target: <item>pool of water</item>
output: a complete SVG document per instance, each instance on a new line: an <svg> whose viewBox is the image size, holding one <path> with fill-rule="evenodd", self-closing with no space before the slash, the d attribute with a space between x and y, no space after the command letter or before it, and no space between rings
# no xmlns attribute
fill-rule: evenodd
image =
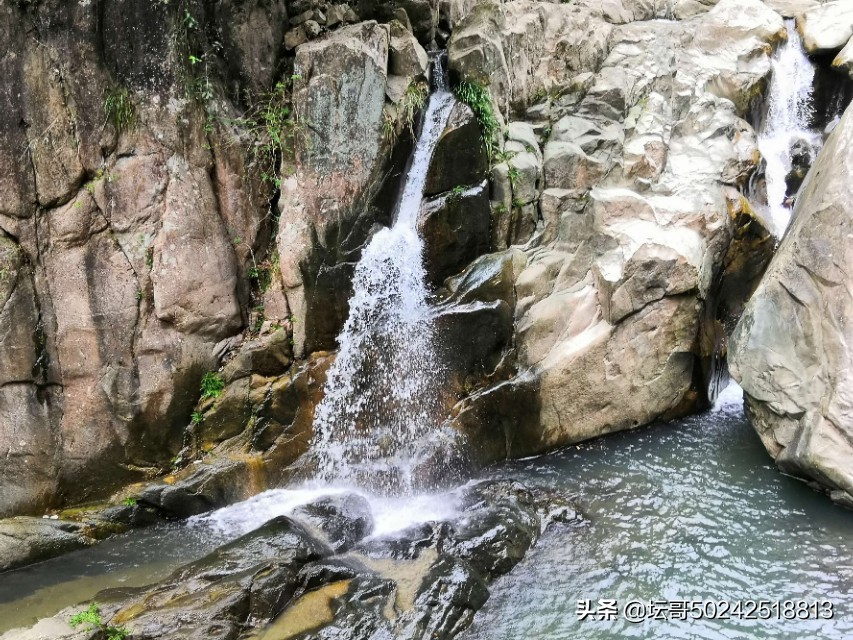
<svg viewBox="0 0 853 640"><path fill-rule="evenodd" d="M493 585L491 597L462 638L466 640L543 640L639 638L669 639L708 638L839 639L853 637L853 513L833 505L828 499L795 479L779 474L743 414L737 386L728 388L726 401L715 411L665 425L617 435L565 449L559 453L504 465L497 475L553 486L572 493L591 522L586 527L549 532L516 569ZM794 620L780 619L772 606L769 620L746 620L735 617L690 619L627 621L622 607L632 600L648 601L827 600L833 603L833 618ZM599 599L617 600L617 619L578 619L578 601L590 600L590 610L597 610ZM827 615L825 604L817 613Z"/></svg>
<svg viewBox="0 0 853 640"><path fill-rule="evenodd" d="M549 640L634 638L747 638L800 639L853 637L853 513L835 506L827 498L777 471L743 415L737 387L730 387L721 406L715 411L667 424L602 438L541 457L502 464L488 474L553 487L573 495L588 518L587 525L549 531L513 572L493 584L491 599L462 637L466 640ZM168 575L174 568L329 490L306 488L295 490L274 490L182 525L161 526L112 538L98 546L0 576L0 632L30 623L75 603L88 601L103 587L145 585ZM786 620L772 608L770 620L692 618L630 622L622 615L624 605L630 601L832 601L833 619ZM413 501L370 498L379 529L385 533L419 520L446 517L455 507L447 495ZM598 609L598 600L616 600L616 619L578 619L578 600Z"/></svg>

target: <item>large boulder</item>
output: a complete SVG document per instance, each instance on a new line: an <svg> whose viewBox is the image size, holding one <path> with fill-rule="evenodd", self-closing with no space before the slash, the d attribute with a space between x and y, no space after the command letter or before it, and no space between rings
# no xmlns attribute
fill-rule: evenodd
<svg viewBox="0 0 853 640"><path fill-rule="evenodd" d="M477 381L455 405L450 423L465 436L473 459L480 463L500 457L529 455L568 443L681 415L707 406L713 399L726 347L724 330L742 307L767 261L773 241L765 226L740 199L759 161L755 132L746 120L769 79L772 47L786 37L782 17L758 0L697 3L688 21L654 21L650 18L673 16L662 3L614 3L546 6L523 2L479 6L461 21L450 42L451 68L465 81L484 84L483 67L494 74L489 88L506 121L521 111L530 122L508 126L501 161L492 168L493 246L520 243L525 256L514 275L514 341L504 363ZM582 28L594 34L559 66L530 37L549 41L550 27L537 30L544 11L555 25L568 21L560 36ZM499 64L524 43L523 64L505 72ZM688 6L680 2L675 17Z"/></svg>
<svg viewBox="0 0 853 640"><path fill-rule="evenodd" d="M853 379L851 375L853 332L848 322L853 312L853 297L848 286L853 268L850 235L853 224L853 194L849 177L853 168L853 109L849 108L821 152L802 189L789 228L762 281L745 310L732 338L730 370L744 389L747 413L769 453L783 471L817 482L837 500L853 506L853 408Z"/></svg>
<svg viewBox="0 0 853 640"><path fill-rule="evenodd" d="M377 215L368 205L378 186L386 154L387 142L383 127L390 40L390 27L371 21L333 31L325 37L297 47L295 62L294 108L298 121L302 123L294 173L282 180L279 206L281 213L277 243L282 278L290 310L297 320L294 329L295 353L300 355L331 346L345 319L348 283L353 265Z"/></svg>
<svg viewBox="0 0 853 640"><path fill-rule="evenodd" d="M802 37L804 47L809 54L825 54L834 53L842 49L853 36L853 5L843 0L836 0L812 8L797 16L797 27Z"/></svg>

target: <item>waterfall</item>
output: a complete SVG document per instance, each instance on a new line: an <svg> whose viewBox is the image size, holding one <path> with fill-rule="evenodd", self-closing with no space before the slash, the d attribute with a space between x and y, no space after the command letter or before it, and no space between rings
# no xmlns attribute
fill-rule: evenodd
<svg viewBox="0 0 853 640"><path fill-rule="evenodd" d="M806 54L793 20L787 20L786 24L788 36L787 42L779 48L772 61L772 77L769 94L769 108L765 122L758 138L759 150L766 163L765 177L770 221L780 238L790 221L791 207L788 190L787 178L794 166L794 156L798 146L805 145L805 151L813 159L822 144L821 134L810 129L813 114L812 95L815 68Z"/></svg>
<svg viewBox="0 0 853 640"><path fill-rule="evenodd" d="M455 101L448 89L439 56L434 59L433 89L395 213L393 226L377 232L364 250L355 270L349 316L339 337L339 353L328 374L324 396L315 413L313 447L317 457L319 478L328 482L346 482L397 494L412 491L412 473L425 449L425 441L439 434L440 414L439 392L443 371L438 352L423 263L423 242L416 229L429 162Z"/></svg>

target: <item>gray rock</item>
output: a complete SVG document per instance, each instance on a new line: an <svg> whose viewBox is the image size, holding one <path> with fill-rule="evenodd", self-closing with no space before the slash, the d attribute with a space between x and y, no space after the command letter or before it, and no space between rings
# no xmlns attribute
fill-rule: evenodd
<svg viewBox="0 0 853 640"><path fill-rule="evenodd" d="M301 25L286 32L284 36L284 44L286 49L292 50L303 44L309 40L308 35L302 25Z"/></svg>
<svg viewBox="0 0 853 640"><path fill-rule="evenodd" d="M314 20L307 20L302 26L306 35L309 40L317 37L321 32L322 28L318 22Z"/></svg>
<svg viewBox="0 0 853 640"><path fill-rule="evenodd" d="M841 499L853 495L853 448L850 444L851 414L848 399L852 387L849 344L853 341L847 321L853 311L853 299L847 286L852 268L849 237L853 215L849 175L853 164L853 110L848 108L840 124L834 129L805 182L785 236L762 281L748 305L732 337L730 367L733 377L743 386L748 414L765 446L782 471L815 481Z"/></svg>
<svg viewBox="0 0 853 640"><path fill-rule="evenodd" d="M425 202L418 217L418 228L424 239L424 260L429 279L436 284L441 283L445 278L458 273L473 260L488 251L490 213L487 189L485 181L477 186L462 188L458 193L454 191Z"/></svg>
<svg viewBox="0 0 853 640"><path fill-rule="evenodd" d="M390 23L389 73L407 78L409 81L425 79L429 68L429 59L425 50L415 38L401 23L395 20Z"/></svg>
<svg viewBox="0 0 853 640"><path fill-rule="evenodd" d="M86 528L80 523L62 520L30 517L16 517L0 520L0 572L6 571L37 562L93 544L95 540L86 534Z"/></svg>
<svg viewBox="0 0 853 640"><path fill-rule="evenodd" d="M486 176L489 162L479 125L470 108L462 103L457 103L451 111L447 125L436 145L425 182L424 193L427 197L437 195L459 186L466 187L480 183Z"/></svg>
<svg viewBox="0 0 853 640"><path fill-rule="evenodd" d="M294 519L302 521L321 531L334 550L339 553L345 551L373 532L373 518L368 501L361 495L349 493L325 497L296 509L291 515Z"/></svg>
<svg viewBox="0 0 853 640"><path fill-rule="evenodd" d="M833 60L832 67L838 70L846 73L853 79L853 36Z"/></svg>

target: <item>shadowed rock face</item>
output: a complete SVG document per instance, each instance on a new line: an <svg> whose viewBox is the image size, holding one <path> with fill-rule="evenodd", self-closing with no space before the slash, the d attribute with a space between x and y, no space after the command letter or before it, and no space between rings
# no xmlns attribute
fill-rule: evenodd
<svg viewBox="0 0 853 640"><path fill-rule="evenodd" d="M853 464L851 394L851 330L849 323L853 307L849 284L852 264L850 236L853 217L850 177L853 166L853 111L849 108L819 155L798 197L790 227L762 281L745 310L732 338L731 373L744 389L747 412L768 451L782 470L815 482L839 501L853 506Z"/></svg>

